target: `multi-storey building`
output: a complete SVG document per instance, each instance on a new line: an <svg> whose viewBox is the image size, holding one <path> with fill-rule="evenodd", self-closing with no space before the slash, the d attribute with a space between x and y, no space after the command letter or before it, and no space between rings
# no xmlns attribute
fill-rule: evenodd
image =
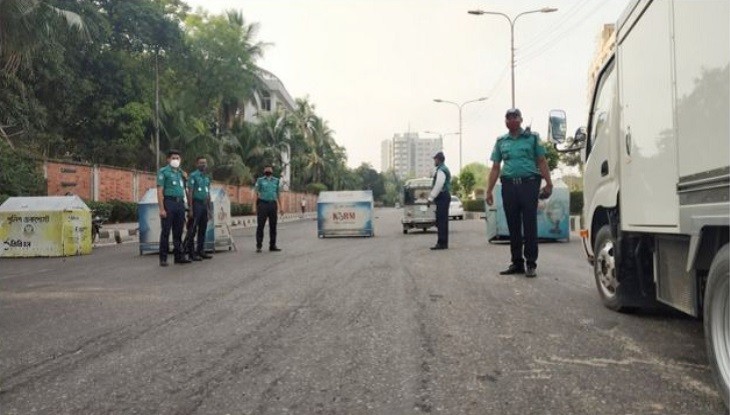
<svg viewBox="0 0 730 415"><path fill-rule="evenodd" d="M402 179L409 178L426 177L431 176L434 168L433 163L433 156L444 147L442 137L434 138L420 138L418 133L409 133L395 134L391 140L385 140L381 145L382 166L384 172L386 166L393 169L398 177Z"/></svg>
<svg viewBox="0 0 730 415"><path fill-rule="evenodd" d="M613 53L615 49L616 40L615 25L613 24L604 24L604 25L598 37L596 53L589 69L588 90L588 96L589 102L593 94L593 88L599 71Z"/></svg>

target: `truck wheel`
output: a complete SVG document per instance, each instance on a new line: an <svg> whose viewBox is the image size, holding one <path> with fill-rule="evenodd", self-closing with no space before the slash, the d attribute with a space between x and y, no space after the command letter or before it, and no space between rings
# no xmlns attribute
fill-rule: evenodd
<svg viewBox="0 0 730 415"><path fill-rule="evenodd" d="M729 280L730 268L729 263L730 245L726 244L717 252L711 265L705 290L703 310L704 324L704 330L708 356L714 377L726 406L730 408L730 285Z"/></svg>
<svg viewBox="0 0 730 415"><path fill-rule="evenodd" d="M403 234L407 234L408 233L408 229L407 227L403 227Z"/></svg>
<svg viewBox="0 0 730 415"><path fill-rule="evenodd" d="M594 274L596 283L602 302L607 308L621 312L633 310L625 303L621 290L621 284L618 278L619 265L616 258L619 249L615 238L609 225L604 225L597 234L594 249L595 258L594 263Z"/></svg>

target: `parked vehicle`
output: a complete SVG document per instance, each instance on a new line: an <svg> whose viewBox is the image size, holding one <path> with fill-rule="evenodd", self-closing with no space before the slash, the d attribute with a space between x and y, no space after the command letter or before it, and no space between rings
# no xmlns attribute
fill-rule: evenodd
<svg viewBox="0 0 730 415"><path fill-rule="evenodd" d="M566 138L566 117L563 111L551 111L548 126L550 138L562 152L583 149L584 171L584 228L581 232L600 296L606 307L619 311L645 306L655 300L704 320L708 359L725 404L730 406L730 285L729 281L730 177L730 94L729 90L730 66L729 27L730 1L659 1L637 0L631 2L617 24L616 52L605 64L596 80L586 129L578 130L572 140ZM709 39L717 39L719 47L705 47Z"/></svg>
<svg viewBox="0 0 730 415"><path fill-rule="evenodd" d="M464 219L464 212L463 205L460 199L456 196L452 196L451 199L449 209L449 218L457 219L462 220Z"/></svg>
<svg viewBox="0 0 730 415"><path fill-rule="evenodd" d="M407 234L410 229L422 229L424 232L431 227L436 226L435 209L434 203L429 208L427 205L429 194L432 188L432 178L421 178L407 181L403 188L402 200L403 210L403 216L401 221L403 226L403 234Z"/></svg>

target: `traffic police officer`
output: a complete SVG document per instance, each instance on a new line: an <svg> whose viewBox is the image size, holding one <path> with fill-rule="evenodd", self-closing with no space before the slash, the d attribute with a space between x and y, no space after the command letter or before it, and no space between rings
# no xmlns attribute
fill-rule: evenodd
<svg viewBox="0 0 730 415"><path fill-rule="evenodd" d="M161 233L159 241L159 254L160 266L168 266L167 258L169 247L169 236L171 229L173 234L174 256L176 264L183 264L191 262L185 257L182 245L182 236L185 219L185 192L183 180L184 174L180 167L181 159L179 150L170 149L167 154L168 165L160 169L157 175L157 195L161 225Z"/></svg>
<svg viewBox="0 0 730 415"><path fill-rule="evenodd" d="M186 247L191 259L195 261L200 261L203 259L210 259L213 257L206 254L204 248L205 238L209 216L212 213L210 195L210 187L211 179L206 175L207 165L207 159L201 156L196 159L197 170L190 174L187 182L188 200L192 201L191 212L193 224L190 230L191 233L187 239L188 246ZM197 245L194 240L197 235Z"/></svg>
<svg viewBox="0 0 730 415"><path fill-rule="evenodd" d="M491 156L493 163L488 180L486 200L489 205L493 205L493 196L492 192L498 177L502 184L501 193L510 236L511 264L506 270L500 272L501 275L507 275L525 273L526 277L535 277L538 257L537 224L537 211L538 197L549 197L552 192L552 183L545 155L545 149L539 141L539 136L521 128L522 118L520 110L514 108L507 110L505 123L509 132L498 138ZM540 190L541 178L546 181L546 187ZM523 255L523 229L524 231L524 258Z"/></svg>
<svg viewBox="0 0 730 415"><path fill-rule="evenodd" d="M433 158L436 169L433 176L432 183L432 189L428 199L427 207L432 203L436 203L436 223L438 235L437 240L437 244L429 249L436 250L448 249L448 213L451 197L450 193L451 187L451 175L449 169L444 165L445 157L443 152L438 152Z"/></svg>
<svg viewBox="0 0 730 415"><path fill-rule="evenodd" d="M256 204L257 216L256 247L256 252L262 252L263 236L265 224L268 218L269 224L269 250L274 252L282 250L276 246L277 231L276 227L280 205L280 180L273 176L273 167L267 164L264 169L264 176L257 179L254 189L257 196Z"/></svg>

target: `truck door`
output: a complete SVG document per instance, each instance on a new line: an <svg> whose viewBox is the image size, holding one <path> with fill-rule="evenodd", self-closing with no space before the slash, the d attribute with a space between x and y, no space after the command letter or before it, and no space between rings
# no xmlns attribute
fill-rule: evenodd
<svg viewBox="0 0 730 415"><path fill-rule="evenodd" d="M656 1L649 4L635 24L619 34L618 61L621 108L620 167L620 184L621 223L624 230L659 232L672 232L678 228L678 199L676 188L678 176L676 142L673 113L671 18L671 2Z"/></svg>

